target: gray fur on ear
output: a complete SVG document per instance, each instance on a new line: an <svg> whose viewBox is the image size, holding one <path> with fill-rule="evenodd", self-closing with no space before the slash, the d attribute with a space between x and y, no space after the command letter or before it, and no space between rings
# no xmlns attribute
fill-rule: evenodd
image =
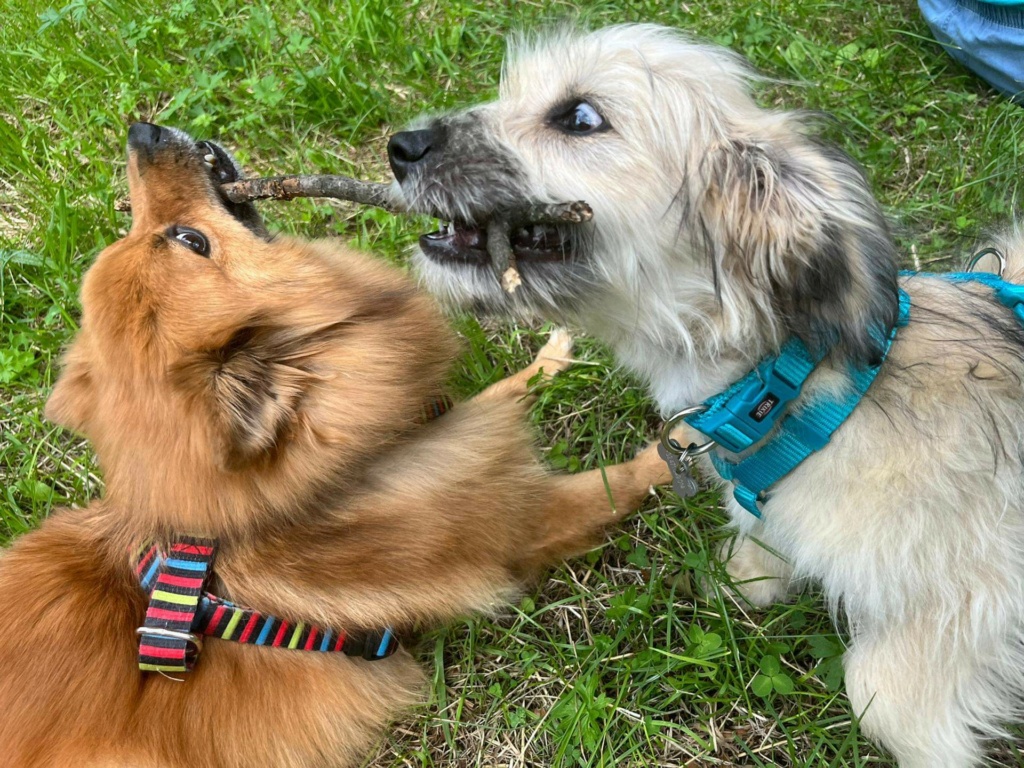
<svg viewBox="0 0 1024 768"><path fill-rule="evenodd" d="M788 330L813 347L836 346L837 352L859 363L869 363L879 356L878 330L893 325L898 311L895 250L886 221L859 167L842 150L806 136L790 125L774 140L733 140L709 155L706 161L707 191L699 212L699 231L712 258L718 281L732 279L747 281L749 291L763 293Z"/></svg>

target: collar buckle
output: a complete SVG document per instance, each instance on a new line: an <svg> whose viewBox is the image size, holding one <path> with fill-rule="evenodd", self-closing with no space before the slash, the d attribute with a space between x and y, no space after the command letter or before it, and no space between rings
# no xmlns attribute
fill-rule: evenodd
<svg viewBox="0 0 1024 768"><path fill-rule="evenodd" d="M136 634L140 636L148 635L161 638L186 642L192 646L192 651L197 655L201 652L203 645L203 641L202 637L194 633L184 632L160 628L152 628L143 626L136 629Z"/></svg>
<svg viewBox="0 0 1024 768"><path fill-rule="evenodd" d="M711 461L720 476L733 484L733 496L739 504L757 517L761 517L761 505L768 501L768 489L792 471L810 455L822 449L861 401L879 372L899 329L909 323L911 307L909 294L899 288L899 318L885 334L879 329L881 361L877 365L864 367L849 365L847 373L851 387L843 394L819 396L808 400L797 413L787 413L789 403L799 395L804 382L823 357L823 352L812 353L796 336L786 342L777 358L767 358L753 371L728 389L705 402L707 411L684 417L689 424L735 454L765 440L744 458L730 459L712 453ZM1022 295L999 296L1004 303L1015 301L1013 308L1024 324L1024 288L1018 287ZM985 282L994 287L1004 284L993 276L989 279L977 275L966 278ZM774 403L769 396L782 395ZM768 434L777 423L778 428L773 435Z"/></svg>
<svg viewBox="0 0 1024 768"><path fill-rule="evenodd" d="M764 438L772 429L789 404L800 394L803 383L819 362L798 339L792 338L783 347L779 355L766 358L745 378L737 389L725 396L717 396L706 403L709 407L704 414L687 419L690 425L733 453L741 453Z"/></svg>

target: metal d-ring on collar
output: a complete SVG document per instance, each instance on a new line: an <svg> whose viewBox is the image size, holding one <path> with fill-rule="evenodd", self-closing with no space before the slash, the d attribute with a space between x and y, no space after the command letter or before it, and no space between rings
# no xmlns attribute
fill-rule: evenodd
<svg viewBox="0 0 1024 768"><path fill-rule="evenodd" d="M986 256L992 255L996 257L1000 268L997 273L1001 278L1005 271L1007 264L1005 255L999 250L993 247L986 247L973 255L969 261L966 268L965 272L973 272L978 262Z"/></svg>
<svg viewBox="0 0 1024 768"><path fill-rule="evenodd" d="M862 399L878 373L899 328L906 325L910 318L910 296L900 288L898 292L899 312L897 321L890 329L874 328L872 334L879 343L881 360L873 366L848 366L849 390L837 396L818 396L807 400L799 410L793 411L788 407L800 396L804 383L824 357L827 350L811 350L795 335L785 342L777 354L770 355L739 381L701 404L684 409L672 417L663 429L659 451L667 464L677 493L682 497L696 493L696 483L688 473L693 455L710 451L716 446L744 457L733 459L714 453L708 454L716 472L733 486L733 495L740 506L758 517L768 489L784 477L810 455L822 449ZM683 448L670 437L671 430L681 419L712 441ZM1001 301L1013 303L1014 309L1024 309L1024 287L1016 287L1023 293L1019 300L1015 292ZM967 279L1001 283L994 275L990 281L974 275Z"/></svg>
<svg viewBox="0 0 1024 768"><path fill-rule="evenodd" d="M713 440L700 444L692 443L684 449L671 435L672 430L687 416L705 412L709 407L705 404L699 404L682 409L666 421L661 431L660 441L666 452L677 457L679 462L684 462L691 458L711 451L718 444Z"/></svg>

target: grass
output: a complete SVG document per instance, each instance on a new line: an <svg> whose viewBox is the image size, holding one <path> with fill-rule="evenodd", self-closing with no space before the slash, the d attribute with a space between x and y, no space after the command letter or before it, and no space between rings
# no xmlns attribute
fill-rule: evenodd
<svg viewBox="0 0 1024 768"><path fill-rule="evenodd" d="M123 193L126 124L141 117L222 139L256 172L339 172L383 179L385 136L421 111L470 103L495 93L504 37L511 29L579 15L567 2L533 2L280 0L262 7L237 0L179 0L154 9L142 2L76 0L63 7L22 0L7 6L0 30L0 465L0 539L29 530L56 504L82 503L102 489L86 444L47 425L40 415L62 346L77 325L76 285L93 256L125 231L127 221L112 205ZM717 591L709 600L693 599L693 580L709 573L714 585L726 578L710 555L723 538L718 498L706 492L684 504L666 491L612 535L608 546L560 569L504 615L428 633L415 651L434 669L433 702L397 725L373 759L373 766L555 765L560 766L732 765L829 766L892 765L858 731L841 689L841 640L814 594L755 615ZM641 20L677 25L738 49L775 80L763 88L763 103L832 113L831 135L867 167L881 199L895 221L908 264L942 269L987 228L1007 221L1021 197L1024 114L944 57L910 1L710 0L700 3L588 2L584 18L591 24ZM618 370L599 344L583 339L579 364L546 392L536 415L552 465L570 469L593 467L627 457L654 432L656 416L638 384ZM263 209L274 227L305 235L339 237L399 262L422 226L346 205L301 201ZM458 318L467 343L458 386L469 394L527 361L539 340L534 330ZM996 744L996 765L1024 765L1015 747Z"/></svg>

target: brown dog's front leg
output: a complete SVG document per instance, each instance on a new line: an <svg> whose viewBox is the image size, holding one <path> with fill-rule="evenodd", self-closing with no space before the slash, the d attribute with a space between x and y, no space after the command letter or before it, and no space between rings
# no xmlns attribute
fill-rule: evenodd
<svg viewBox="0 0 1024 768"><path fill-rule="evenodd" d="M630 461L573 475L554 475L549 478L550 485L547 503L543 509L539 535L525 557L527 568L539 568L591 549L600 539L600 534L608 525L618 522L637 510L654 486L670 482L671 478L665 463L657 454L657 444L651 444Z"/></svg>
<svg viewBox="0 0 1024 768"><path fill-rule="evenodd" d="M535 398L530 392L529 381L542 372L545 380L566 369L573 363L571 357L573 341L571 334L567 330L559 328L554 330L531 364L525 368L491 385L469 402L478 403L496 399L508 399L521 401L526 405L531 404Z"/></svg>

